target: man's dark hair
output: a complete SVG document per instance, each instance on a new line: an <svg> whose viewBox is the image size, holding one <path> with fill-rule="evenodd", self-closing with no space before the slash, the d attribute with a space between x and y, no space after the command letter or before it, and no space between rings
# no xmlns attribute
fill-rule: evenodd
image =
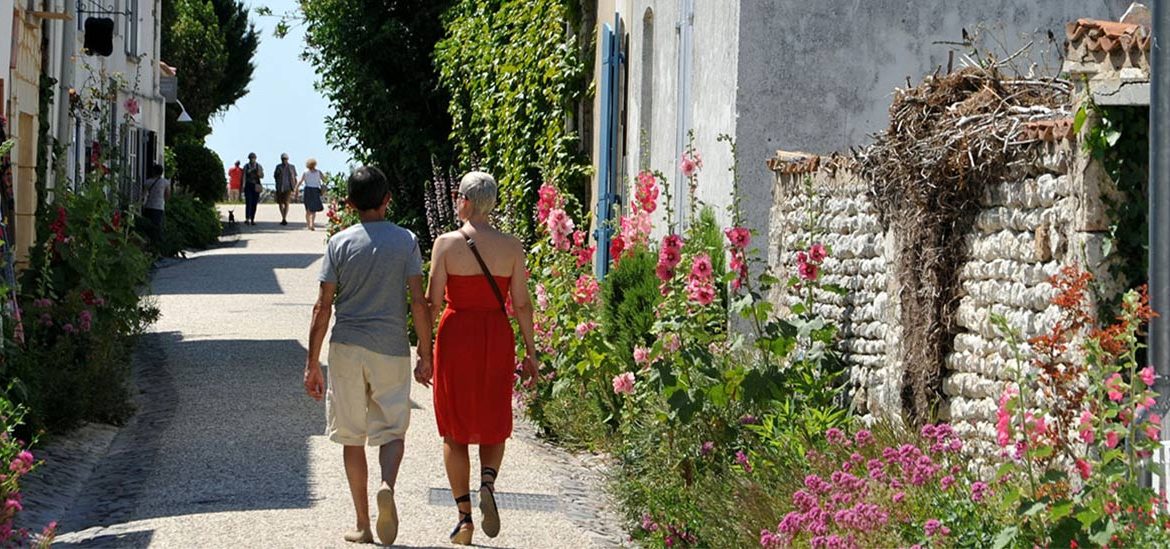
<svg viewBox="0 0 1170 549"><path fill-rule="evenodd" d="M382 171L372 166L362 166L353 171L349 177L347 183L348 201L359 210L374 210L378 208L389 191L389 183Z"/></svg>
<svg viewBox="0 0 1170 549"><path fill-rule="evenodd" d="M163 176L164 171L163 166L157 163L152 163L148 172L148 177L154 178Z"/></svg>

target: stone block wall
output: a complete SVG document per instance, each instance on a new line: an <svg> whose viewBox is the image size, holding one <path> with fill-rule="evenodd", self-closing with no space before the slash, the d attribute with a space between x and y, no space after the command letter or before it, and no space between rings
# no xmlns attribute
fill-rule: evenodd
<svg viewBox="0 0 1170 549"><path fill-rule="evenodd" d="M992 323L992 314L1003 315L1025 340L1052 327L1059 313L1050 303L1054 291L1048 279L1066 265L1077 264L1093 272L1107 292L1119 289L1108 276L1108 259L1102 248L1108 221L1102 195L1109 190L1106 179L1071 140L1023 145L1018 154L1027 161L1010 180L986 185L980 209L964 241L967 260L959 273L960 287L953 351L945 358L939 419L951 421L979 454L993 452L995 412L1004 381L1012 378L1014 355L1007 340ZM824 265L824 281L850 289L846 297L825 292L816 296L816 310L839 324L842 330L840 349L850 367L852 405L860 416L898 418L902 412L901 393L903 374L899 344L903 331L922 328L902 325L899 310L899 280L892 268L896 265L897 235L885 232L865 181L848 169L849 162L781 152L770 164L776 175L768 260L783 274L795 272L795 252L815 240L825 243L833 252ZM778 287L771 298L783 308L801 299L790 290ZM810 211L820 212L814 235L808 231Z"/></svg>

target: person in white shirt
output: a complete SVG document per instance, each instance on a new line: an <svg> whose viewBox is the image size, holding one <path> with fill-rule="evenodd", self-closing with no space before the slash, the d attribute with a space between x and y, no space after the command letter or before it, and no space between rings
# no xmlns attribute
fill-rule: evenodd
<svg viewBox="0 0 1170 549"><path fill-rule="evenodd" d="M321 172L316 169L317 161L310 157L306 162L306 170L302 175L297 183L294 195L298 194L301 186L304 185L304 199L306 226L308 230L315 231L315 215L324 209L321 197L323 189L323 177Z"/></svg>
<svg viewBox="0 0 1170 549"><path fill-rule="evenodd" d="M148 234L156 248L161 245L165 223L165 203L171 198L171 182L163 177L164 170L162 166L156 163L151 166L147 178L144 182L143 187L144 202L142 211L143 215L149 222Z"/></svg>

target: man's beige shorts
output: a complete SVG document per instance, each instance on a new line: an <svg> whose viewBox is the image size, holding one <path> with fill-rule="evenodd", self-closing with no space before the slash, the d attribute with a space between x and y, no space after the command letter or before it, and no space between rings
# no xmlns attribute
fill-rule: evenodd
<svg viewBox="0 0 1170 549"><path fill-rule="evenodd" d="M327 430L330 440L343 445L358 446L362 445L379 446L404 437L409 424L411 367L409 357L383 355L358 346L331 342L328 363L328 387L326 396Z"/></svg>

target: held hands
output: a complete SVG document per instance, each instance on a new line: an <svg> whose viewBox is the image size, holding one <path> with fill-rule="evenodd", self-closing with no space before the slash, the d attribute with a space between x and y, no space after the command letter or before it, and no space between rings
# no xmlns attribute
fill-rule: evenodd
<svg viewBox="0 0 1170 549"><path fill-rule="evenodd" d="M322 372L318 361L307 361L304 373L304 386L307 394L312 398L319 401L323 399L325 392L325 384Z"/></svg>
<svg viewBox="0 0 1170 549"><path fill-rule="evenodd" d="M414 370L414 377L417 382L428 388L432 386L433 368L432 358L419 356L416 361L416 366Z"/></svg>

